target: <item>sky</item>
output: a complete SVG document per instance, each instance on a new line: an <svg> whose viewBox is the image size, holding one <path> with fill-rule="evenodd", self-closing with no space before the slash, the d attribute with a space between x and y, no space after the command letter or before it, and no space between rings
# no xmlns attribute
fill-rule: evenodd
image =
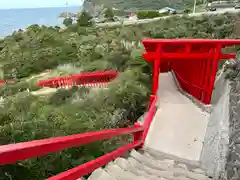
<svg viewBox="0 0 240 180"><path fill-rule="evenodd" d="M83 0L0 0L0 9L4 9L19 8L29 8L46 7L59 7L66 6L66 2L68 2L68 6L73 6L77 5L77 6L81 5Z"/></svg>

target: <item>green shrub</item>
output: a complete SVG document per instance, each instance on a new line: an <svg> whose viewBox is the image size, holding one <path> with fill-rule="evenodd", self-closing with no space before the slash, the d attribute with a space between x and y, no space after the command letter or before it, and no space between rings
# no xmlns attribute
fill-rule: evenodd
<svg viewBox="0 0 240 180"><path fill-rule="evenodd" d="M239 81L240 79L240 63L239 54L237 58L237 59L228 63L226 66L225 72L227 69L226 78L231 80L235 80Z"/></svg>
<svg viewBox="0 0 240 180"><path fill-rule="evenodd" d="M27 91L27 90L31 91L35 91L41 88L37 86L32 82L26 82L22 81L24 82L19 82L15 84L8 84L4 85L1 89L0 87L0 96L1 96L5 97L14 95L20 92Z"/></svg>
<svg viewBox="0 0 240 180"><path fill-rule="evenodd" d="M77 20L77 23L79 26L88 27L93 25L92 18L87 12L83 11Z"/></svg>
<svg viewBox="0 0 240 180"><path fill-rule="evenodd" d="M28 95L13 97L7 100L5 109L0 109L0 144L5 144L59 136L75 134L100 130L107 128L116 128L128 126L132 124L142 115L145 110L149 94L149 89L138 80L143 75L131 70L127 70L119 76L116 80L109 84L108 89L93 90L89 91L83 88L73 88L69 90L60 90L50 98L50 104L48 99L42 99ZM110 140L102 141L70 149L40 157L24 161L19 162L15 164L0 167L1 177L3 180L8 178L15 179L19 178L20 171L22 179L44 179L51 176L78 165L96 158L106 153L111 151L127 142L126 140L122 140L122 136ZM83 98L77 99L76 100L76 94ZM128 136L127 140L131 139Z"/></svg>
<svg viewBox="0 0 240 180"><path fill-rule="evenodd" d="M27 29L29 31L37 32L41 31L41 27L37 24L32 24L34 25L30 25Z"/></svg>
<svg viewBox="0 0 240 180"><path fill-rule="evenodd" d="M113 20L114 16L114 14L112 8L107 8L104 13L105 14L104 17L110 20Z"/></svg>
<svg viewBox="0 0 240 180"><path fill-rule="evenodd" d="M61 28L59 26L54 26L54 27L58 32Z"/></svg>
<svg viewBox="0 0 240 180"><path fill-rule="evenodd" d="M79 28L78 24L74 24L70 25L67 29L68 32L78 32L78 28Z"/></svg>
<svg viewBox="0 0 240 180"><path fill-rule="evenodd" d="M188 14L192 12L192 10L188 8L189 9L185 9L183 12L184 14Z"/></svg>
<svg viewBox="0 0 240 180"><path fill-rule="evenodd" d="M63 24L67 27L68 27L73 24L73 22L72 18L65 18L63 22Z"/></svg>
<svg viewBox="0 0 240 180"><path fill-rule="evenodd" d="M161 16L161 14L157 11L141 11L137 12L137 15L138 19L149 19Z"/></svg>
<svg viewBox="0 0 240 180"><path fill-rule="evenodd" d="M49 98L49 104L58 106L63 104L67 102L69 103L68 100L70 101L70 99L75 92L81 92L80 96L81 95L88 92L90 90L86 89L88 88L82 87L78 89L78 88L79 87L75 86L70 89L61 89L59 90ZM79 95L79 93L77 94Z"/></svg>

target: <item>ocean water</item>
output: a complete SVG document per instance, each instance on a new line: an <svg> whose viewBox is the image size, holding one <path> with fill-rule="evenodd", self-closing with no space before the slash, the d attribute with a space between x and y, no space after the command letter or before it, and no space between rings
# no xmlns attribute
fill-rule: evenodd
<svg viewBox="0 0 240 180"><path fill-rule="evenodd" d="M63 19L59 17L60 13L65 12L71 12L75 13L79 11L81 7L79 6L77 7L66 7L46 8L22 9L0 9L0 37L3 37L9 35L14 31L20 29L24 29L30 25L35 24L45 25L50 26L56 26L54 25L62 26L62 23Z"/></svg>

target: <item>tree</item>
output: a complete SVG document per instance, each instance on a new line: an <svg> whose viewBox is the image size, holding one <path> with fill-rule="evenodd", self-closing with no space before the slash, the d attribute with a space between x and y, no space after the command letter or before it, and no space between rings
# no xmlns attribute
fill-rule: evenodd
<svg viewBox="0 0 240 180"><path fill-rule="evenodd" d="M3 66L4 65L0 64L0 79L3 80L4 78L4 71Z"/></svg>
<svg viewBox="0 0 240 180"><path fill-rule="evenodd" d="M92 24L92 17L85 11L83 11L77 20L77 24L80 26L82 26L87 27L92 26L93 22Z"/></svg>
<svg viewBox="0 0 240 180"><path fill-rule="evenodd" d="M27 29L28 31L32 31L36 33L37 32L41 31L41 27L37 24L32 24L34 25L30 25Z"/></svg>
<svg viewBox="0 0 240 180"><path fill-rule="evenodd" d="M112 8L107 8L104 13L105 13L105 18L110 19L108 20L113 20L114 16L114 14Z"/></svg>
<svg viewBox="0 0 240 180"><path fill-rule="evenodd" d="M73 21L72 18L65 18L63 22L63 23L66 27L70 27L68 26L72 25Z"/></svg>
<svg viewBox="0 0 240 180"><path fill-rule="evenodd" d="M186 8L183 12L184 14L188 14L191 13L191 10L187 8L187 10Z"/></svg>

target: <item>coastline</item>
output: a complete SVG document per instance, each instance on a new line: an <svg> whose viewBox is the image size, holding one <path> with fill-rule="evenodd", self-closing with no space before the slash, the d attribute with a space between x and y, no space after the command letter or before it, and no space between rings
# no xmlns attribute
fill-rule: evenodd
<svg viewBox="0 0 240 180"><path fill-rule="evenodd" d="M61 26L62 24L62 19L58 17L62 12L66 11L75 13L79 11L80 10L82 6L70 6L66 7L60 7L36 8L32 8L12 9L0 9L1 14L0 21L0 35L1 39L11 34L19 29L25 29L31 25L34 24L49 26Z"/></svg>

